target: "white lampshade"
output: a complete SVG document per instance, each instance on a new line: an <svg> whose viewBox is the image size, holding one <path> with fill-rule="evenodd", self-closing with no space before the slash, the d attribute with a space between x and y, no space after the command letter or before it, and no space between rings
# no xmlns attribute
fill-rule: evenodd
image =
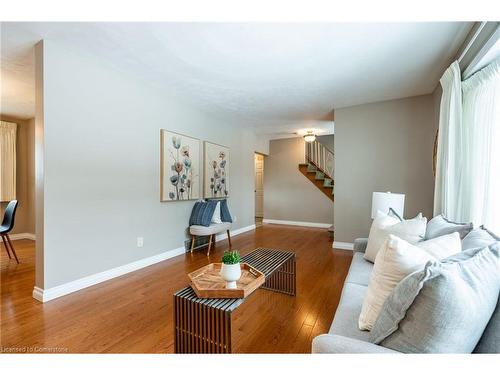
<svg viewBox="0 0 500 375"><path fill-rule="evenodd" d="M371 218L374 219L377 213L377 211L381 211L385 213L388 213L390 207L401 217L403 217L404 210L404 206L405 194L401 194L388 192L373 192L372 201L372 205Z"/></svg>

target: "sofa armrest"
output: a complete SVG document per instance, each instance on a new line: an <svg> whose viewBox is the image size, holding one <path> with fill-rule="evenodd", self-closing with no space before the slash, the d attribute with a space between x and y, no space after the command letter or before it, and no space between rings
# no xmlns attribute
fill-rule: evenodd
<svg viewBox="0 0 500 375"><path fill-rule="evenodd" d="M400 354L400 352L367 342L339 335L323 334L314 338L312 344L312 353L321 353L344 354L360 353L371 354Z"/></svg>
<svg viewBox="0 0 500 375"><path fill-rule="evenodd" d="M366 249L368 241L368 238L358 238L354 240L354 243L353 250L356 252L364 253Z"/></svg>

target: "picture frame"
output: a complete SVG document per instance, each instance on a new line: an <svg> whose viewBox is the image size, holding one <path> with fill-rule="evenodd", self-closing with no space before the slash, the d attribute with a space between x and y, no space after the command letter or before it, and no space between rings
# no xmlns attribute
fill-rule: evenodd
<svg viewBox="0 0 500 375"><path fill-rule="evenodd" d="M164 202L196 200L201 198L201 176L202 172L201 151L201 141L197 138L174 132L164 129L160 129L160 201Z"/></svg>
<svg viewBox="0 0 500 375"><path fill-rule="evenodd" d="M230 148L213 142L205 141L204 144L204 180L203 184L204 188L204 198L217 199L229 197L230 189Z"/></svg>

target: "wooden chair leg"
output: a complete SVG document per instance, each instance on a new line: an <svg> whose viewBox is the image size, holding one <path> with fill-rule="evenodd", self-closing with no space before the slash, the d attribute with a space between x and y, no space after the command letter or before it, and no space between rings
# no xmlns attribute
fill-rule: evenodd
<svg viewBox="0 0 500 375"><path fill-rule="evenodd" d="M19 264L19 261L13 246L11 242L10 238L8 234L5 234L5 238L6 237L8 242L10 246L10 248L15 258L17 263Z"/></svg>
<svg viewBox="0 0 500 375"><path fill-rule="evenodd" d="M192 237L191 247L190 251L192 255L193 252L195 243L196 236L194 234Z"/></svg>
<svg viewBox="0 0 500 375"><path fill-rule="evenodd" d="M231 239L230 234L230 230L227 230L227 234L229 245L229 249L232 249Z"/></svg>
<svg viewBox="0 0 500 375"><path fill-rule="evenodd" d="M4 245L9 258L10 259L12 259L9 249L7 241L4 235L1 235L2 239Z"/></svg>
<svg viewBox="0 0 500 375"><path fill-rule="evenodd" d="M209 238L209 243L208 247L207 256L211 255L210 254L210 252L212 244L212 239L213 235L210 235Z"/></svg>

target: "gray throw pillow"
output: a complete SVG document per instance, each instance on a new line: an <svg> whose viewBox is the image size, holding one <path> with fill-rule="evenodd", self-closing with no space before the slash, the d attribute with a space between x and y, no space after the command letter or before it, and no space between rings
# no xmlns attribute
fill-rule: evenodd
<svg viewBox="0 0 500 375"><path fill-rule="evenodd" d="M500 297L497 303L496 308L487 326L484 331L482 336L478 344L474 350L474 353L496 353L496 354L500 353Z"/></svg>
<svg viewBox="0 0 500 375"><path fill-rule="evenodd" d="M451 221L447 219L441 215L438 215L430 220L427 224L425 236L425 240L434 238L453 233L454 232L459 232L461 240L473 229L473 223L458 223Z"/></svg>
<svg viewBox="0 0 500 375"><path fill-rule="evenodd" d="M484 230L490 235L498 241L500 241L500 236L487 229L484 225L481 225L480 228Z"/></svg>
<svg viewBox="0 0 500 375"><path fill-rule="evenodd" d="M401 281L387 299L371 331L370 339L373 343L405 353L471 353L478 343L497 305L500 287L500 270L499 252L500 242L487 247L467 250L452 256L440 262L429 262L422 271L414 272Z"/></svg>
<svg viewBox="0 0 500 375"><path fill-rule="evenodd" d="M463 238L462 243L462 249L465 250L475 248L482 248L490 245L497 241L499 241L500 239L496 238L487 230L480 227L481 228L476 228L471 231Z"/></svg>

